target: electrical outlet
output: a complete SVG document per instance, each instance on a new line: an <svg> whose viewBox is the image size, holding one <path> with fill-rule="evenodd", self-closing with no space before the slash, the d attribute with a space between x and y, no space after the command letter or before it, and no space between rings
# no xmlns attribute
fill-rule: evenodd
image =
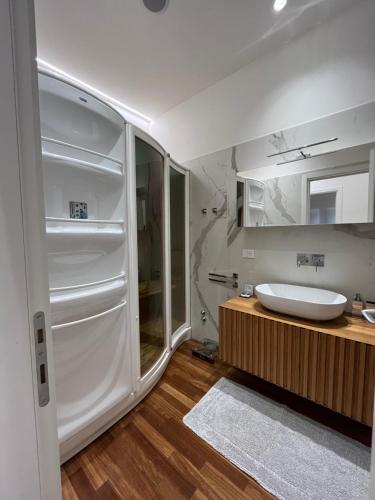
<svg viewBox="0 0 375 500"><path fill-rule="evenodd" d="M253 249L243 249L242 252L242 257L244 258L251 259L255 259L255 250Z"/></svg>

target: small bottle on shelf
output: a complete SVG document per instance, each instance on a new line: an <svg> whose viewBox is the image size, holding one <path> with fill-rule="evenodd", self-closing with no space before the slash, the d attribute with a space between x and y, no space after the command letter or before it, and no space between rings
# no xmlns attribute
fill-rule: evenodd
<svg viewBox="0 0 375 500"><path fill-rule="evenodd" d="M364 304L360 294L359 292L355 293L352 299L352 315L360 317L362 316L362 311L364 308Z"/></svg>

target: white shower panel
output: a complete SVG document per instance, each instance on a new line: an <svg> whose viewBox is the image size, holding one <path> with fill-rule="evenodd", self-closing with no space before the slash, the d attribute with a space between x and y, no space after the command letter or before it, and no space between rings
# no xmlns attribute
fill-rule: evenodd
<svg viewBox="0 0 375 500"><path fill-rule="evenodd" d="M58 431L60 447L63 459L84 445L88 435L95 434L112 415L113 407L124 406L133 390L131 366L130 333L128 326L125 195L125 171L124 167L125 145L125 123L120 115L100 100L65 82L44 74L39 74L45 208L51 312L55 361Z"/></svg>
<svg viewBox="0 0 375 500"><path fill-rule="evenodd" d="M86 235L79 234L76 238L64 238L57 233L56 238L51 235L47 236L48 258L48 262L50 285L51 288L75 285L99 281L116 276L124 270L124 248L120 238L116 239L117 235L111 235L116 237L111 239L105 237L101 239L99 235L94 235L90 238Z"/></svg>
<svg viewBox="0 0 375 500"><path fill-rule="evenodd" d="M123 187L123 176L116 171L109 168L100 168L96 165L69 157L47 153L43 153L43 163L45 179L48 175L48 189L45 193L45 204L47 217L70 217L70 201L82 201L88 204L88 219L120 219L123 215L122 197ZM71 182L74 177L74 183Z"/></svg>
<svg viewBox="0 0 375 500"><path fill-rule="evenodd" d="M124 277L100 284L93 284L76 288L52 292L50 297L52 321L54 325L74 321L86 316L91 316L112 308L122 300L126 293L126 282Z"/></svg>
<svg viewBox="0 0 375 500"><path fill-rule="evenodd" d="M127 124L117 112L101 100L52 74L41 72L39 78L43 171L50 300L55 364L58 431L61 459L65 461L80 450L132 408L146 395L161 376L173 352L182 341L190 336L189 314L172 341L170 296L171 290L169 224L169 159L162 147L146 134ZM148 230L137 228L137 198L144 209L144 224L148 224ZM159 240L151 250L146 247L150 233ZM138 263L149 259L150 267L144 266L142 275ZM146 319L139 328L139 308ZM136 258L139 250L142 258ZM189 276L187 260L186 272Z"/></svg>
<svg viewBox="0 0 375 500"><path fill-rule="evenodd" d="M113 155L122 158L124 153L122 137L123 129L123 120L112 108L93 96L72 85L66 83L57 78L53 78L44 74L40 74L39 79L40 101L40 110L42 118L42 136L65 142L106 155Z"/></svg>
<svg viewBox="0 0 375 500"><path fill-rule="evenodd" d="M53 333L56 379L56 392L58 404L58 431L60 443L70 439L87 426L92 424L109 409L131 394L131 381L129 351L129 338L125 330L125 303L120 303L111 310L81 320L52 327Z"/></svg>

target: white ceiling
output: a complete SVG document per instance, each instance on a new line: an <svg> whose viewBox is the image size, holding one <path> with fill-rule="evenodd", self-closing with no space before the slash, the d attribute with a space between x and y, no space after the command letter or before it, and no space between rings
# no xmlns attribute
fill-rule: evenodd
<svg viewBox="0 0 375 500"><path fill-rule="evenodd" d="M141 0L35 0L36 12L38 57L145 114L154 119L173 107L247 64L256 57L280 44L286 42L352 5L357 4L359 0L289 0L287 7L277 15L273 10L273 0L169 0L169 6L163 14L153 14L145 9Z"/></svg>

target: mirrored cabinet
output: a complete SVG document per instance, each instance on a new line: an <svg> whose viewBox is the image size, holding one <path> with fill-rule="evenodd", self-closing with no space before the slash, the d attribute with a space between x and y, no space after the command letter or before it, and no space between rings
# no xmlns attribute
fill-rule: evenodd
<svg viewBox="0 0 375 500"><path fill-rule="evenodd" d="M239 145L236 149L238 170L236 182L237 224L241 227L251 227L336 224L357 224L374 222L375 163L375 142L369 142L356 144L354 127L364 127L375 110L374 103L366 105L290 129L267 136Z"/></svg>

